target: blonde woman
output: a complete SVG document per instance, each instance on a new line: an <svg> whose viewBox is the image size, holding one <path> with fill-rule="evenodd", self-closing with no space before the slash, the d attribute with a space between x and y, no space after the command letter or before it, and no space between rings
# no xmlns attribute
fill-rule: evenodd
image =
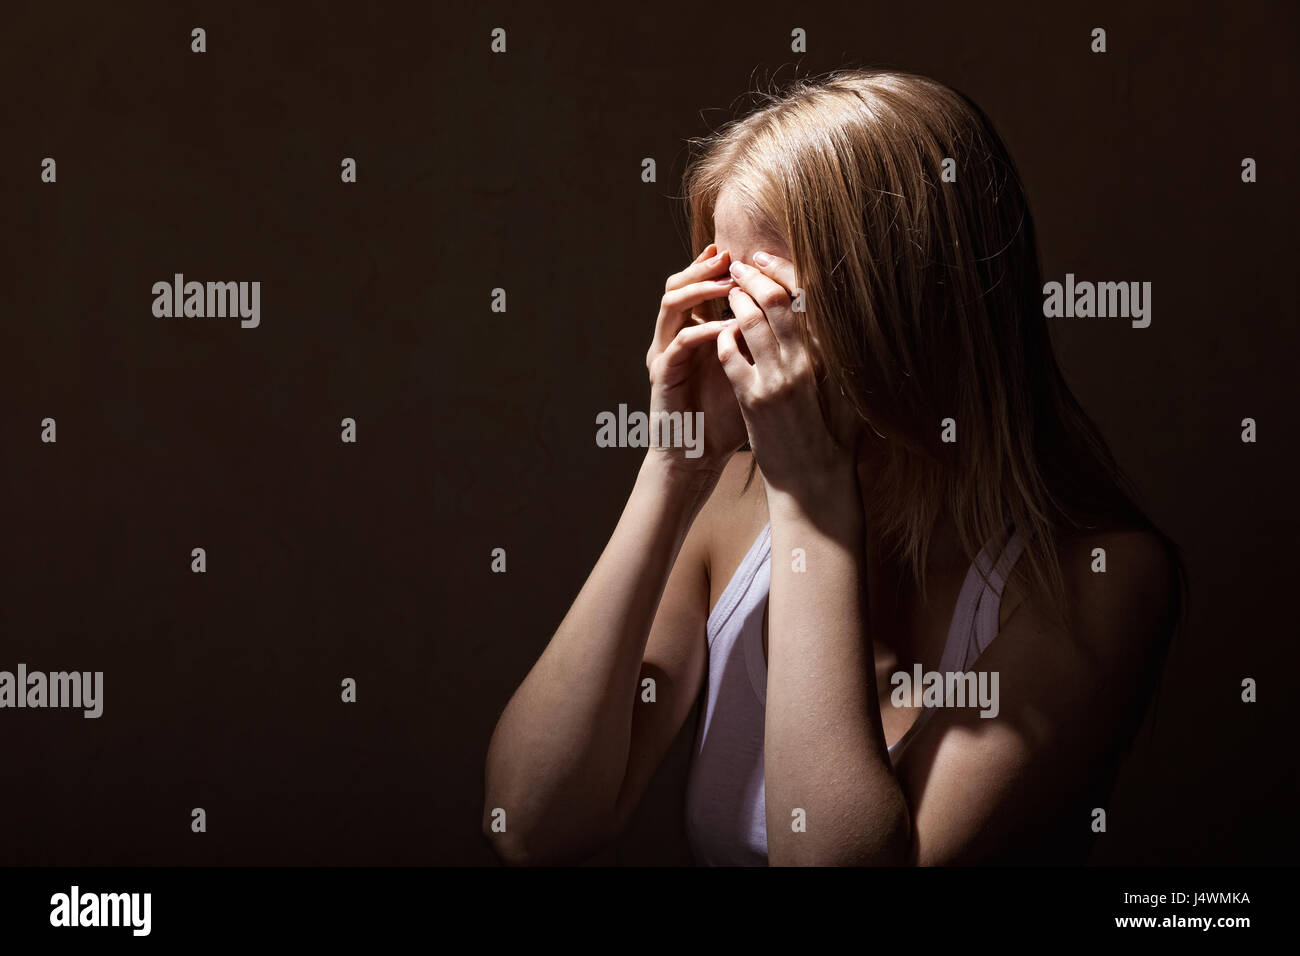
<svg viewBox="0 0 1300 956"><path fill-rule="evenodd" d="M668 279L648 356L652 412L704 412L704 454L651 447L617 528L566 617L501 716L487 754L485 831L506 863L578 863L619 835L694 705L701 707L685 801L687 834L700 864L921 864L1084 860L1117 766L1148 706L1183 603L1183 568L1176 549L1141 512L1102 439L1063 381L1045 324L1034 230L1016 169L989 121L967 98L932 80L893 72L844 71L794 87L700 143L685 180L696 260Z"/></svg>

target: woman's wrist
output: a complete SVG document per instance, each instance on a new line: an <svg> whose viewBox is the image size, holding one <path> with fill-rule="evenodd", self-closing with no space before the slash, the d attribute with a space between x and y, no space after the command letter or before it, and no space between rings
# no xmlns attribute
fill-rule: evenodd
<svg viewBox="0 0 1300 956"><path fill-rule="evenodd" d="M686 459L679 449L650 448L642 462L638 482L644 481L665 493L674 501L686 504L693 515L702 506L714 489L727 463L713 459Z"/></svg>
<svg viewBox="0 0 1300 956"><path fill-rule="evenodd" d="M731 455L723 457L702 455L690 458L681 448L669 447L651 447L647 450L642 468L648 468L676 487L693 487L703 484L711 487L720 477Z"/></svg>
<svg viewBox="0 0 1300 956"><path fill-rule="evenodd" d="M786 522L809 522L828 532L839 531L849 534L859 534L863 521L862 505L855 462L847 459L832 468L803 474L796 486L776 488L769 484L766 489L769 515L774 524Z"/></svg>

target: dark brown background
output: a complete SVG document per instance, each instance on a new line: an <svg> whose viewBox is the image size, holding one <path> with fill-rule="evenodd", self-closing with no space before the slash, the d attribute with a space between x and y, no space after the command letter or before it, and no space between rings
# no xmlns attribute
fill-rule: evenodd
<svg viewBox="0 0 1300 956"><path fill-rule="evenodd" d="M1056 323L1069 378L1142 488L1153 515L1187 550L1192 578L1191 625L1165 673L1157 726L1145 730L1120 782L1094 860L1105 863L1292 861L1295 853L1295 403L1295 5L1170 3L1171 13L1136 13L1126 4L756 4L604 6L591 14L507 5L358 4L246 10L241 3L17 4L4 29L4 198L0 668L104 670L105 715L95 722L66 711L0 711L0 863L485 864L494 859L479 831L483 755L495 718L560 619L614 526L641 454L595 448L595 413L647 400L643 359L664 278L687 260L678 192L687 138L717 126L748 87L843 66L893 66L933 75L972 95L994 119L1021 167L1036 215L1047 278L1153 281L1153 325L1137 331L1120 319ZM261 280L262 327L243 331L236 319L154 319L151 286L178 271L195 280ZM611 862L680 862L680 797L668 772ZM1260 703L1239 703L1242 677L1260 680ZM358 419L359 444L339 443L341 417ZM508 54L489 54L489 31L508 28ZM809 55L789 53L792 27L808 30ZM339 183L342 157L358 159L359 184ZM209 53L189 53L191 27L207 28ZM1259 444L1239 442L1242 417L1259 420ZM1108 29L1109 53L1088 52L1092 27ZM58 445L38 441L43 417L58 419ZM360 702L343 706L338 683L356 677ZM1259 183L1240 183L1242 157L1258 159ZM58 185L38 181L44 156L58 160ZM508 574L489 573L489 552L508 549ZM508 289L508 314L488 311L493 287ZM194 546L208 549L208 574L188 570ZM659 160L659 182L640 183L644 156ZM189 832L194 806L207 809L209 833Z"/></svg>

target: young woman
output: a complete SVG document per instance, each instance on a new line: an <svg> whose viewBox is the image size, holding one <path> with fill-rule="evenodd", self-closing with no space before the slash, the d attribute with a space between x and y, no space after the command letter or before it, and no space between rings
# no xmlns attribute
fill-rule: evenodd
<svg viewBox="0 0 1300 956"><path fill-rule="evenodd" d="M1045 320L1034 230L1016 169L985 115L965 97L927 78L888 72L846 71L796 86L703 142L685 178L696 261L668 279L648 357L652 412L704 412L704 454L692 458L676 447L650 448L612 538L553 638L502 714L487 754L484 830L507 863L580 862L619 834L696 702L703 700L686 798L687 830L698 861L715 864L934 864L1085 859L1116 768L1147 708L1182 607L1183 575L1176 548L1144 517L1097 431L1071 394L1055 360ZM934 671L943 687L922 699L907 681Z"/></svg>

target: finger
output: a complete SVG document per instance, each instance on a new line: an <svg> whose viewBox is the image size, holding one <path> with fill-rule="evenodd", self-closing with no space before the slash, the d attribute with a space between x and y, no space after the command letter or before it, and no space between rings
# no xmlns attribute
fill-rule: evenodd
<svg viewBox="0 0 1300 956"><path fill-rule="evenodd" d="M782 287L791 301L788 313L784 313L776 322L772 322L772 315L768 312L769 320L782 346L793 345L800 342L798 313L794 311L794 300L802 294L794 264L789 260L765 251L756 251L752 257L756 266L762 274L772 279ZM789 322L782 321L788 314Z"/></svg>
<svg viewBox="0 0 1300 956"><path fill-rule="evenodd" d="M801 342L796 318L793 312L791 298L797 288L788 270L785 275L791 282L791 290L764 270L737 261L731 265L731 273L739 285L755 302L765 315L776 340L782 349L797 347Z"/></svg>
<svg viewBox="0 0 1300 956"><path fill-rule="evenodd" d="M662 366L667 370L687 364L694 355L698 354L700 346L715 339L729 322L720 320L682 328L663 351L661 357Z"/></svg>
<svg viewBox="0 0 1300 956"><path fill-rule="evenodd" d="M737 322L737 327L757 366L761 369L771 369L780 364L782 359L781 350L765 315L748 293L737 287L731 290L729 301Z"/></svg>
<svg viewBox="0 0 1300 956"><path fill-rule="evenodd" d="M732 319L724 322L723 327L716 339L716 349L718 358L727 377L738 397L747 390L755 374L754 368L742 354L737 340L738 320Z"/></svg>
<svg viewBox="0 0 1300 956"><path fill-rule="evenodd" d="M793 263L786 259L764 251L756 251L752 257L755 266L764 274L778 282L793 299L798 292L798 281Z"/></svg>
<svg viewBox="0 0 1300 956"><path fill-rule="evenodd" d="M721 274L725 275L731 260L729 250L718 251L715 244L710 244L700 256L683 270L668 277L665 284L665 293L686 285ZM704 255L711 249L715 251L708 256Z"/></svg>
<svg viewBox="0 0 1300 956"><path fill-rule="evenodd" d="M651 351L656 354L664 349L680 330L691 323L691 310L707 301L723 297L736 283L728 276L720 279L702 281L665 292L657 320Z"/></svg>

